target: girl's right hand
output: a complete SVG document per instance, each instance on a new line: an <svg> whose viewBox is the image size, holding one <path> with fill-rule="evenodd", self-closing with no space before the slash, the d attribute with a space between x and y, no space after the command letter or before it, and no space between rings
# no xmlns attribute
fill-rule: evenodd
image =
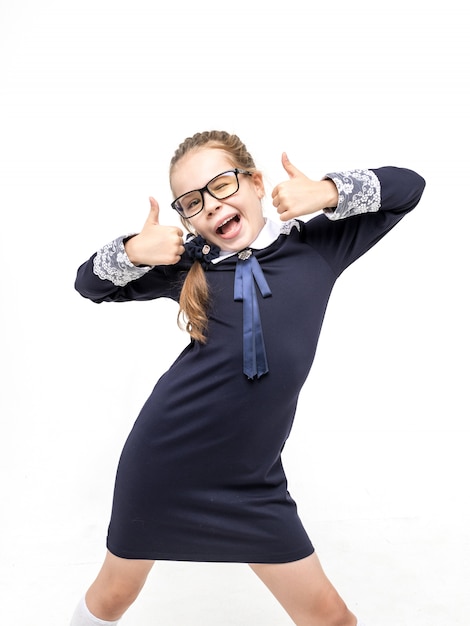
<svg viewBox="0 0 470 626"><path fill-rule="evenodd" d="M148 265L152 266L159 265L172 265L179 262L184 251L183 238L183 231L179 228L175 226L168 226L160 225L159 220L159 206L156 200L150 196L150 212L144 225L140 233L130 238L125 244L125 250L130 261L135 265Z"/></svg>

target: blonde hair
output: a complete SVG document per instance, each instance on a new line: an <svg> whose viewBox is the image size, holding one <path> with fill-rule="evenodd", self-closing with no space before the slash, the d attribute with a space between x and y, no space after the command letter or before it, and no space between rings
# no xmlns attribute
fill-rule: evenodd
<svg viewBox="0 0 470 626"><path fill-rule="evenodd" d="M180 296L180 309L178 315L178 323L181 328L187 331L194 340L205 343L208 323L208 312L210 301L210 294L204 270L199 262L195 261L188 272L183 285ZM237 135L222 131L213 130L197 133L185 139L176 150L170 162L170 186L173 168L189 152L205 148L221 149L225 151L235 167L253 172L257 170L254 161L244 144ZM195 232L189 221L183 219L184 226L191 232Z"/></svg>

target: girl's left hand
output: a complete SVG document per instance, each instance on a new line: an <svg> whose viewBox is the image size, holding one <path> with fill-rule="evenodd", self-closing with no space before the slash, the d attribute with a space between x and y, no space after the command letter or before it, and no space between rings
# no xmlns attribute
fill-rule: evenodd
<svg viewBox="0 0 470 626"><path fill-rule="evenodd" d="M286 221L300 216L314 213L322 210L326 208L336 208L338 201L338 196L337 189L334 183L329 179L318 181L313 181L306 176L291 163L288 158L285 152L282 155L282 164L290 179L277 185L272 191L273 204L279 214L282 221Z"/></svg>

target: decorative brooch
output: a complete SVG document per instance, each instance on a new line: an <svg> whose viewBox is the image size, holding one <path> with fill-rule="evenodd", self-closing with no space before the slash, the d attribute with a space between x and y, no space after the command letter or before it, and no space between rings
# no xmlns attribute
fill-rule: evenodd
<svg viewBox="0 0 470 626"><path fill-rule="evenodd" d="M220 250L218 246L208 243L202 236L198 235L189 240L184 244L188 255L193 261L198 260L201 264L206 271L211 265L211 261L219 256Z"/></svg>
<svg viewBox="0 0 470 626"><path fill-rule="evenodd" d="M244 261L249 259L250 258L252 254L252 250L248 248L246 248L238 253L238 257L239 259Z"/></svg>

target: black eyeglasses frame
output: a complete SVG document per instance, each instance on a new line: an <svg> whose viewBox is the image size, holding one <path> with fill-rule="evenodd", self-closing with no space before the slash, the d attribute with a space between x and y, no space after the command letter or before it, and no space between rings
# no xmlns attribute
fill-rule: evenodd
<svg viewBox="0 0 470 626"><path fill-rule="evenodd" d="M212 178L203 188L191 190L179 196L171 203L171 207L181 216L185 219L190 219L200 213L204 208L204 192L206 192L215 199L222 200L232 196L233 195L238 192L240 185L238 175L241 174L251 176L253 172L237 168L224 171ZM210 191L209 186L212 182L221 176L230 173L234 173L237 181L237 189L229 194L221 197L216 195ZM199 192L202 199L202 206L197 212L187 217L178 207L178 203L180 199L188 194L194 193L195 192Z"/></svg>

